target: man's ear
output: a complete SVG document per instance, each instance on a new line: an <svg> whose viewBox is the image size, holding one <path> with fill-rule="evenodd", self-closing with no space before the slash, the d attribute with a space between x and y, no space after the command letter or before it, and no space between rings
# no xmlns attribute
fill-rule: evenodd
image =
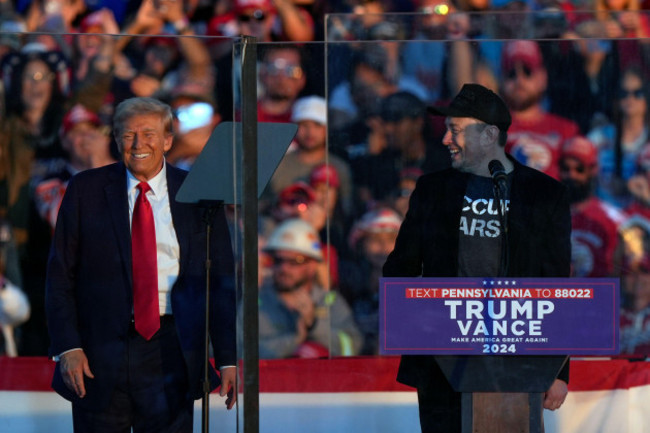
<svg viewBox="0 0 650 433"><path fill-rule="evenodd" d="M499 141L499 128L494 125L488 125L485 129L484 131L485 135L488 140L488 144L491 144Z"/></svg>

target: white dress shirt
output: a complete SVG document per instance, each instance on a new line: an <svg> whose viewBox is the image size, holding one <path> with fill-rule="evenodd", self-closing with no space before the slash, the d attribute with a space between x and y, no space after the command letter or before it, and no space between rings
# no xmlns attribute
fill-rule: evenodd
<svg viewBox="0 0 650 433"><path fill-rule="evenodd" d="M178 276L180 251L176 234L173 224L170 206L166 175L166 164L164 164L162 170L155 176L147 182L152 189L146 195L152 207L154 218L157 250L158 284L160 315L172 314L171 297L171 290ZM127 169L127 188L129 208L129 219L132 223L134 203L139 193L137 187L140 182Z"/></svg>

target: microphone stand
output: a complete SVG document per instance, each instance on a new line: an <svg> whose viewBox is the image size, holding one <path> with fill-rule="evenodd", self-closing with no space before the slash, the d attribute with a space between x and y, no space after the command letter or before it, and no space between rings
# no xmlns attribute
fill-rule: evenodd
<svg viewBox="0 0 650 433"><path fill-rule="evenodd" d="M509 261L508 223L507 216L505 199L507 196L505 183L495 182L493 187L495 199L498 204L498 212L500 223L502 229L501 234L501 251L499 271L499 275L505 277L508 275Z"/></svg>
<svg viewBox="0 0 650 433"><path fill-rule="evenodd" d="M210 270L211 266L210 243L211 232L215 214L223 204L223 200L200 200L198 205L204 209L203 220L206 227L206 256L205 265L206 273L205 300L206 304L205 313L204 358L204 372L202 384L203 385L202 414L202 432L207 433L209 430L209 396L210 392L209 369L209 346L210 292Z"/></svg>

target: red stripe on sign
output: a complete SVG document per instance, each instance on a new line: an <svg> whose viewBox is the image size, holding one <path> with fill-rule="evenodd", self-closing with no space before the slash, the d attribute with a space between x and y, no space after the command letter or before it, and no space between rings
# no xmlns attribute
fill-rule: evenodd
<svg viewBox="0 0 650 433"><path fill-rule="evenodd" d="M413 389L395 382L399 359L396 355L382 357L356 357L328 359L314 359L260 360L260 393L319 393L412 391ZM570 391L584 391L626 389L650 384L650 363L629 361L625 359L601 360L581 360L571 361ZM14 358L0 357L0 391L51 391L50 385L55 363L47 358L39 357L22 357Z"/></svg>
<svg viewBox="0 0 650 433"><path fill-rule="evenodd" d="M306 392L310 393L327 392L374 392L397 391L410 391L414 389L398 383L395 379L400 357L392 356L384 357L355 357L313 360L296 359L282 360L260 360L260 392Z"/></svg>
<svg viewBox="0 0 650 433"><path fill-rule="evenodd" d="M51 391L50 385L55 365L55 362L47 358L41 357L20 357L16 358L0 357L0 391Z"/></svg>

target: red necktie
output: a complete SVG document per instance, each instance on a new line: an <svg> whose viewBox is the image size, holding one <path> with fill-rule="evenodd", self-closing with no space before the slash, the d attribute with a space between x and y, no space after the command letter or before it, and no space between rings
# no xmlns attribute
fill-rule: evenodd
<svg viewBox="0 0 650 433"><path fill-rule="evenodd" d="M152 188L145 182L141 182L137 186L139 193L134 206L132 224L132 265L135 330L148 341L160 327L160 318L158 296L158 279L155 229L152 208L145 194Z"/></svg>

